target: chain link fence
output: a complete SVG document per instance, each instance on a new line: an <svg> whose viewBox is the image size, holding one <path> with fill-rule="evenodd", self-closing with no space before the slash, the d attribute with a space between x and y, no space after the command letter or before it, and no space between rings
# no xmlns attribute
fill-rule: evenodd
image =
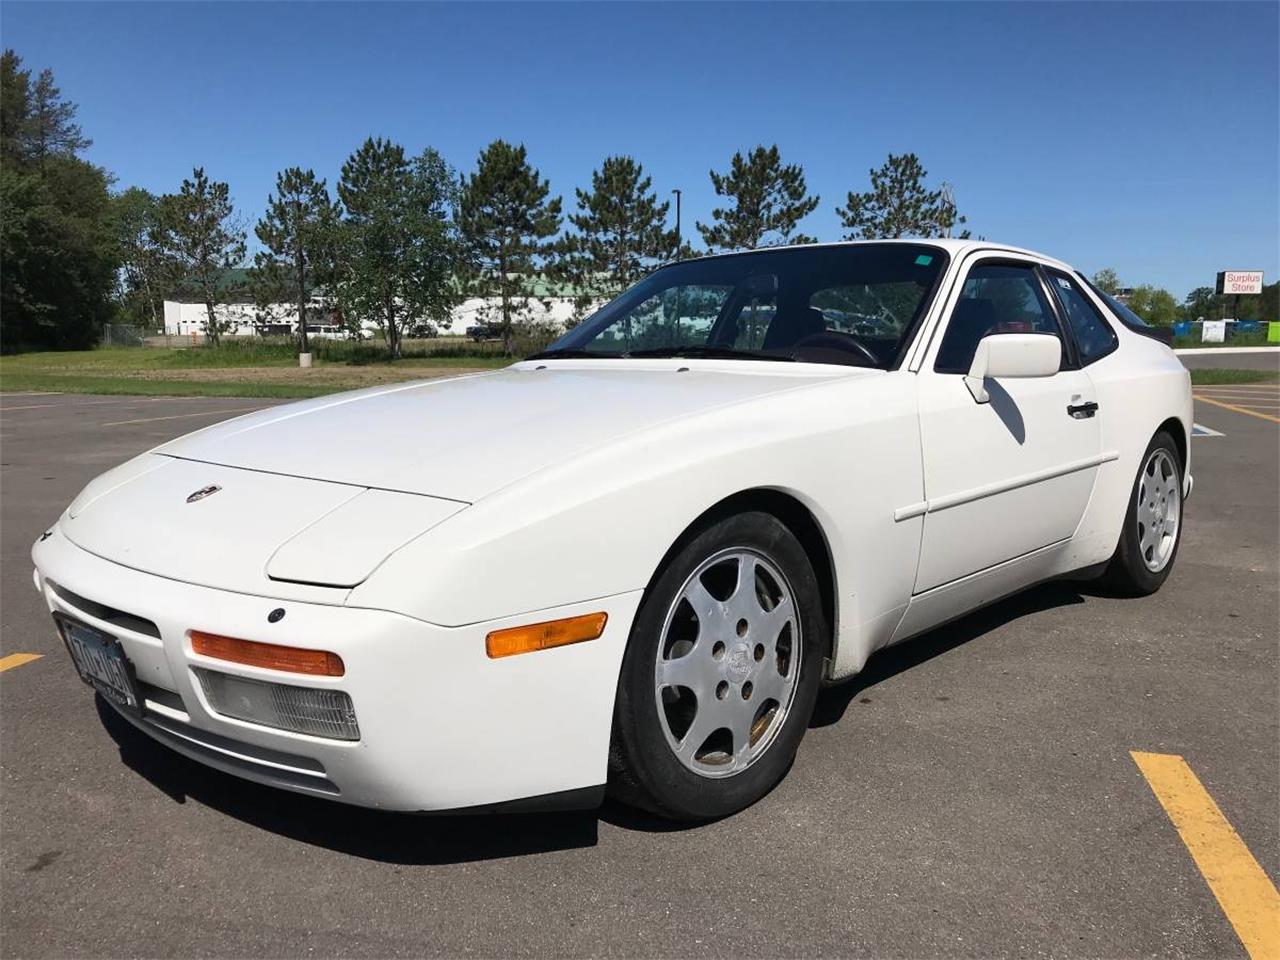
<svg viewBox="0 0 1280 960"><path fill-rule="evenodd" d="M104 324L101 344L107 346L136 347L145 347L144 328L136 325L124 324Z"/></svg>

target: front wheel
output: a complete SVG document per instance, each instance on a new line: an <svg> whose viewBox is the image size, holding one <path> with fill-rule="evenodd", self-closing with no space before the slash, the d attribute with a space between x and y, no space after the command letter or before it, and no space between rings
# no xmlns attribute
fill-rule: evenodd
<svg viewBox="0 0 1280 960"><path fill-rule="evenodd" d="M816 698L828 634L816 577L804 549L787 527L770 514L750 511L715 522L678 550L661 571L637 613L620 674L610 758L610 790L622 800L674 819L709 819L734 813L761 798L785 774L808 724Z"/></svg>
<svg viewBox="0 0 1280 960"><path fill-rule="evenodd" d="M1181 459L1174 441L1168 433L1160 431L1152 440L1145 454L1134 485L1117 549L1103 577L1103 581L1121 592L1136 595L1148 595L1158 590L1170 573L1176 558L1182 530L1182 498L1183 480Z"/></svg>

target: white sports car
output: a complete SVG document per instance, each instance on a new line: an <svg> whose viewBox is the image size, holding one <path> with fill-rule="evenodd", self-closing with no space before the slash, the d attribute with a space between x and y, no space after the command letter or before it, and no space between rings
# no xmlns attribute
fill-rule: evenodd
<svg viewBox="0 0 1280 960"><path fill-rule="evenodd" d="M260 411L161 445L92 481L34 547L35 577L80 675L131 722L175 750L236 776L345 802L405 811L597 803L605 791L672 818L725 816L762 797L789 768L822 684L854 676L872 653L1047 578L1106 576L1119 591L1154 592L1174 565L1190 478L1191 393L1188 374L1161 337L1062 262L989 242L939 240L801 246L696 259L662 267L539 355L495 372L366 390Z"/></svg>

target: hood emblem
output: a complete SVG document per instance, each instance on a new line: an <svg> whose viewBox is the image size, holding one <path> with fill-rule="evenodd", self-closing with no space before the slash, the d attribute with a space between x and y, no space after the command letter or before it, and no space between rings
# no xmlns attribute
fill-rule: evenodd
<svg viewBox="0 0 1280 960"><path fill-rule="evenodd" d="M203 487L189 494L186 498L186 503L193 503L206 498L218 492L223 488L216 484Z"/></svg>

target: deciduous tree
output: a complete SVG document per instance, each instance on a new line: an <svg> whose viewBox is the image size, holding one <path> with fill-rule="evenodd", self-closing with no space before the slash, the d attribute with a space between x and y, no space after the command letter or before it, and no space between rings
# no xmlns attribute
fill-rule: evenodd
<svg viewBox="0 0 1280 960"><path fill-rule="evenodd" d="M460 296L455 279L458 245L455 225L450 216L456 197L456 179L437 151L429 148L410 161L401 146L386 140L369 138L344 164L337 192L345 210L339 245L340 266L338 294L346 315L354 322L366 317L373 319L383 331L392 359L401 357L403 333L443 319Z"/></svg>
<svg viewBox="0 0 1280 960"><path fill-rule="evenodd" d="M781 244L814 242L814 238L794 232L800 221L818 206L820 197L808 195L803 169L798 165L782 163L778 146L758 146L745 157L738 151L733 155L728 173L709 172L717 196L729 197L732 205L712 210L713 223L709 225L698 222L697 228L709 248L722 250L743 249Z"/></svg>
<svg viewBox="0 0 1280 960"><path fill-rule="evenodd" d="M1217 319L1220 315L1220 306L1219 299L1213 287L1203 286L1193 290L1188 294L1180 308L1182 319L1192 321L1207 319Z"/></svg>
<svg viewBox="0 0 1280 960"><path fill-rule="evenodd" d="M1112 268L1108 267L1104 267L1096 272L1092 279L1093 284L1101 290L1111 295L1115 295L1121 287L1119 278L1116 271Z"/></svg>
<svg viewBox="0 0 1280 960"><path fill-rule="evenodd" d="M847 232L845 239L895 239L909 236L926 237L948 236L952 229L965 223L967 218L960 216L942 189L930 190L926 185L927 173L914 153L898 155L890 154L881 168L869 170L871 190L861 193L849 191L845 206L836 210ZM963 231L960 236L968 236L968 231Z"/></svg>
<svg viewBox="0 0 1280 960"><path fill-rule="evenodd" d="M163 229L160 198L141 188L132 187L112 197L120 261L117 298L123 318L154 329L161 326L160 306L175 268L161 245Z"/></svg>
<svg viewBox="0 0 1280 960"><path fill-rule="evenodd" d="M210 344L219 344L223 324L217 317L215 305L223 301L228 293L226 279L228 272L242 264L246 250L246 232L236 219L227 183L208 180L203 167L197 167L190 179L183 179L179 193L164 196L161 201L161 246L173 260L183 281L194 287L205 304L207 313L206 334Z"/></svg>
<svg viewBox="0 0 1280 960"><path fill-rule="evenodd" d="M551 198L549 184L528 161L526 148L497 139L479 154L477 170L463 180L459 209L459 225L467 246L468 288L472 295L493 304L482 309L483 315L502 324L504 352L511 355L515 326L528 320L534 303L547 301L538 293L552 247L548 240L558 232L561 222L561 198Z"/></svg>
<svg viewBox="0 0 1280 960"><path fill-rule="evenodd" d="M1155 326L1169 326L1178 320L1178 305L1175 297L1169 291L1148 285L1141 285L1133 288L1126 302L1126 306L1148 323Z"/></svg>

